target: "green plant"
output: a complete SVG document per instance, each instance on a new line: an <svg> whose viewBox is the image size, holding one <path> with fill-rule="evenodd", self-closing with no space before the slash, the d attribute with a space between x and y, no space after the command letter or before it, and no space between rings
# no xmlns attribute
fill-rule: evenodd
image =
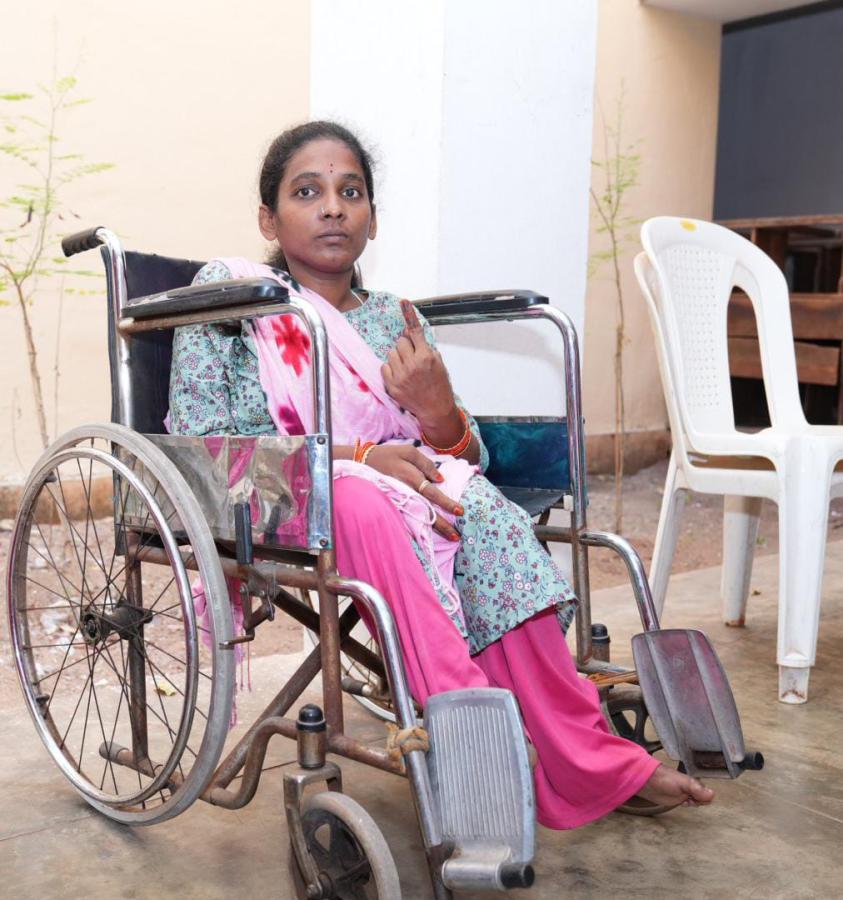
<svg viewBox="0 0 843 900"><path fill-rule="evenodd" d="M615 432L614 438L615 520L614 527L616 532L622 532L623 512L623 484L625 439L626 435L623 375L623 352L626 341L623 283L621 275L621 260L624 242L635 240L637 220L627 214L628 192L639 184L640 155L636 151L638 143L623 144L623 117L625 92L622 84L618 98L614 123L609 124L600 108L604 152L602 160L592 160L592 167L603 175L603 188L596 191L593 180L590 190L592 201L600 222L596 231L608 238L608 247L595 252L589 257L589 276L594 275L606 262L611 262L617 312L614 353Z"/></svg>
<svg viewBox="0 0 843 900"><path fill-rule="evenodd" d="M66 220L79 217L63 204L64 189L76 181L112 168L111 164L86 162L81 154L62 151L57 129L65 114L89 100L75 97L76 78L70 76L54 79L50 84L38 86L36 93L0 92L0 155L6 158L5 172L17 171L17 181L0 200L0 305L16 304L20 311L28 358L30 380L41 443L46 447L49 441L42 379L31 313L40 279L63 275L97 277L99 273L70 268L58 249L58 241L68 229ZM78 289L69 287L62 289L71 292Z"/></svg>

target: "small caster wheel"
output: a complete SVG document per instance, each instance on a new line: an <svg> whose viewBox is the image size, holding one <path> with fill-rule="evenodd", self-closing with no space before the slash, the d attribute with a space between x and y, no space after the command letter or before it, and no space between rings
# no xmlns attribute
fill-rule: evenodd
<svg viewBox="0 0 843 900"><path fill-rule="evenodd" d="M662 749L662 744L653 726L640 688L619 690L615 688L611 692L605 704L607 717L612 731L619 736L632 741L642 747L651 755L657 755ZM659 805L642 797L635 795L618 807L616 811L639 816L656 816L674 809L678 804Z"/></svg>
<svg viewBox="0 0 843 900"><path fill-rule="evenodd" d="M333 898L337 900L400 900L401 894L398 873L389 848L377 824L359 804L343 793L326 791L310 795L303 803L301 819L307 850L319 871L321 892L310 891L291 846L290 869L297 896L303 900L314 897Z"/></svg>

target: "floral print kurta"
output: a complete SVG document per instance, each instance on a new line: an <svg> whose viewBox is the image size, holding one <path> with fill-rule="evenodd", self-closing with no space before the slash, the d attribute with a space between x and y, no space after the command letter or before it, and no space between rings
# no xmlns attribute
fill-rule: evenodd
<svg viewBox="0 0 843 900"><path fill-rule="evenodd" d="M529 515L502 495L485 477L473 476L460 499L466 513L455 521L463 540L455 560L455 583L459 591L465 623L453 621L467 639L471 654L477 653L521 622L544 609L556 606L562 630L567 630L575 610L575 598L560 569L536 540ZM170 425L172 432L193 435L234 434L272 434L275 430L260 382L256 348L245 327L221 325L200 325L177 328L174 341L170 389ZM388 293L367 291L364 304L346 313L347 319L383 362L405 327L397 296ZM230 278L230 271L217 260L203 267L194 280L195 285ZM416 545L415 550L433 585L439 581L432 577L430 564ZM428 342L435 344L432 330L419 313ZM488 465L488 454L481 440L481 471ZM476 422L468 415L469 424L479 439Z"/></svg>

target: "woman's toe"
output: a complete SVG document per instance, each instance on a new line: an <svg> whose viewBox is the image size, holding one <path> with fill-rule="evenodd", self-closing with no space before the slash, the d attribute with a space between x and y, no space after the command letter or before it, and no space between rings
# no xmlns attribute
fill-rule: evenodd
<svg viewBox="0 0 843 900"><path fill-rule="evenodd" d="M698 779L692 778L689 781L689 799L695 803L700 804L706 804L711 802L714 797L714 791L703 785Z"/></svg>

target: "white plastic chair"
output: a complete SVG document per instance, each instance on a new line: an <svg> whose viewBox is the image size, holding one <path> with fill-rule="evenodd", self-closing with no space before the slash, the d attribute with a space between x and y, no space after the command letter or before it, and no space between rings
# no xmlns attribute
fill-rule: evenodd
<svg viewBox="0 0 843 900"><path fill-rule="evenodd" d="M779 267L752 243L723 227L695 220L659 216L644 223L641 233L644 250L635 260L635 271L650 310L673 441L650 574L654 598L659 612L663 608L686 491L724 494L723 570L721 586L725 622L732 625L743 625L762 497L777 502L779 511L779 613L778 630L779 700L788 703L805 703L811 666L815 658L829 499L843 494L843 474L833 472L843 453L843 427L808 425L800 403L787 285ZM726 319L733 285L746 291L756 315L763 375L771 426L757 433L742 433L735 429L730 384Z"/></svg>

